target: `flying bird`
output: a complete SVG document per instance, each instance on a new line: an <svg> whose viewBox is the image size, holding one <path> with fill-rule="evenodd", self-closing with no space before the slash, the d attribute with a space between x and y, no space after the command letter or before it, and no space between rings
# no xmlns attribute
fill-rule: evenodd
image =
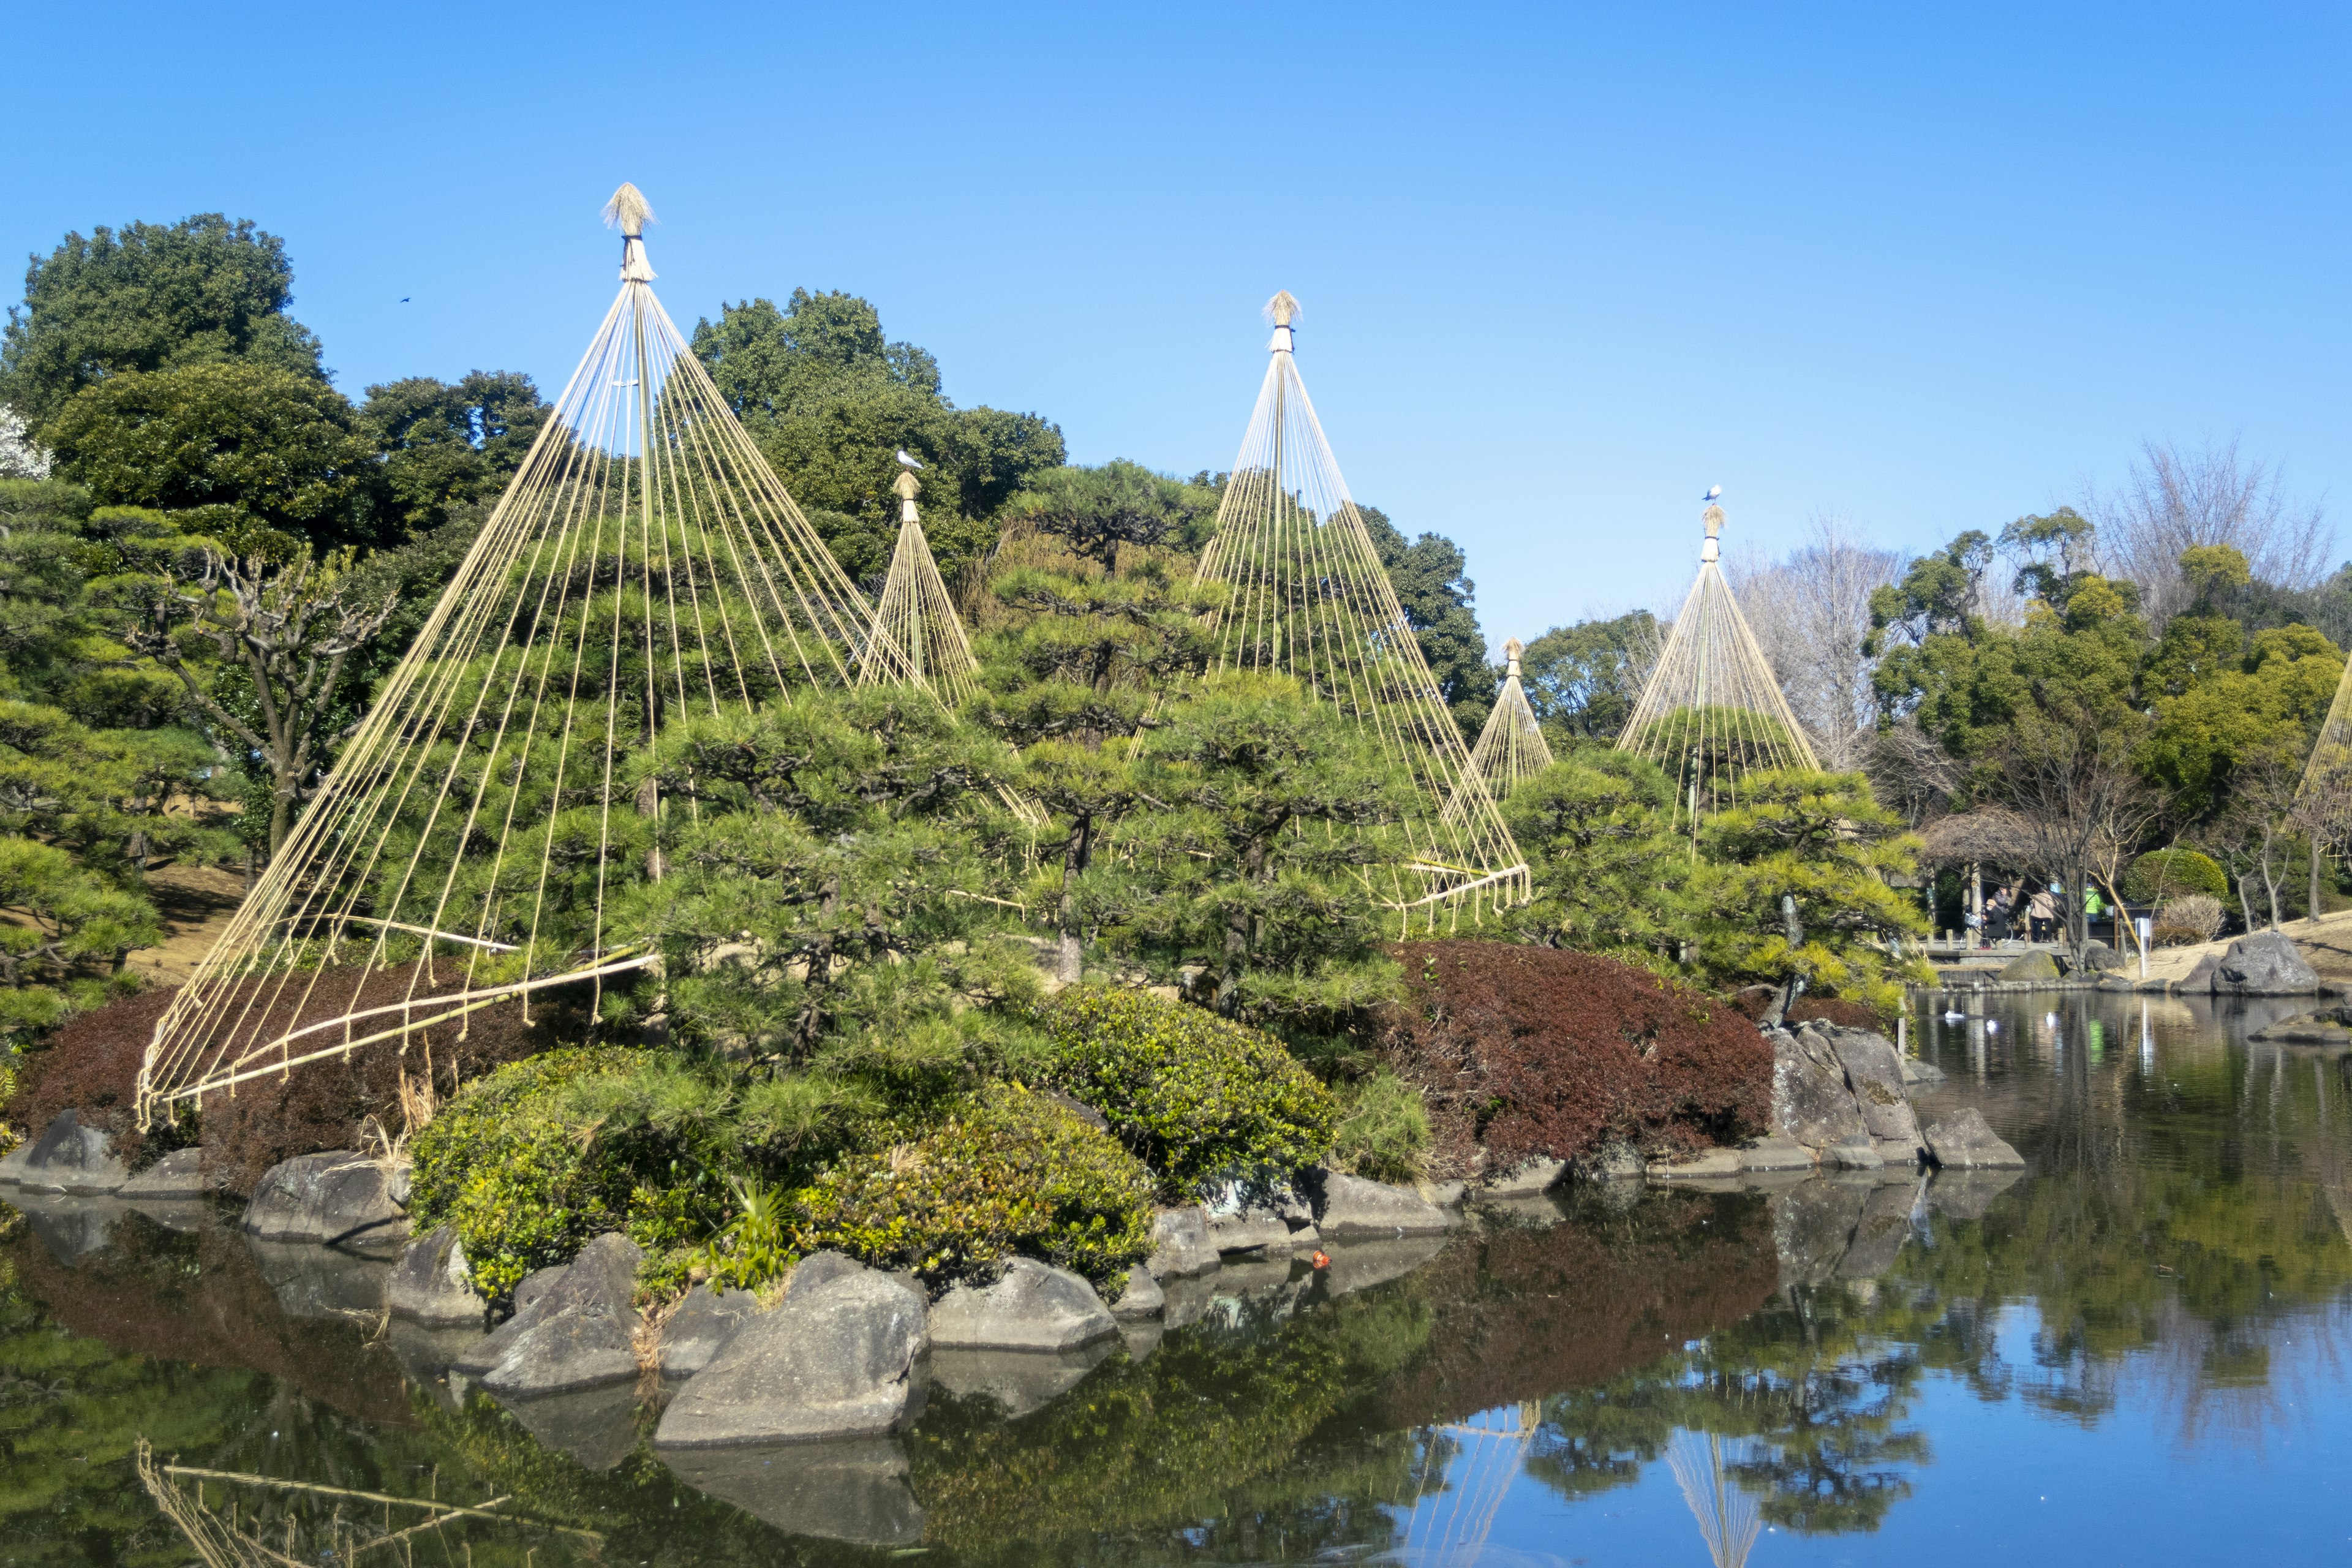
<svg viewBox="0 0 2352 1568"><path fill-rule="evenodd" d="M901 447L896 454L897 461L903 467L909 469L922 469L926 465Z"/></svg>
<svg viewBox="0 0 2352 1568"><path fill-rule="evenodd" d="M1718 484L1711 487L1702 499L1706 500L1712 501L1719 499L1722 492L1722 487Z"/></svg>
<svg viewBox="0 0 2352 1568"><path fill-rule="evenodd" d="M400 302L404 303L410 302L411 297L403 297Z"/></svg>

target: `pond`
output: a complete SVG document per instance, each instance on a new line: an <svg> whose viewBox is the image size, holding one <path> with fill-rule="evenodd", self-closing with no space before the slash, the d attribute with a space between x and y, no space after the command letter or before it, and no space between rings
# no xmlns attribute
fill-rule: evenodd
<svg viewBox="0 0 2352 1568"><path fill-rule="evenodd" d="M649 1406L630 1388L511 1412L437 1375L429 1338L381 1319L378 1266L256 1246L201 1217L60 1202L12 1212L0 1252L0 1563L504 1565L794 1563L1912 1563L1970 1559L2152 1563L2341 1560L2352 1548L2344 1461L2352 1449L2352 1058L2245 1044L2248 1030L2308 1005L2060 994L1921 1000L1912 1038L1951 1079L1921 1097L1922 1120L1972 1103L2030 1160L2028 1173L1894 1182L1819 1179L1717 1193L1619 1186L1524 1204L1443 1245L1345 1251L1327 1275L1279 1264L1228 1270L1178 1303L1191 1323L1118 1349L1066 1393L969 1376L939 1389L902 1445L712 1456L673 1472L644 1442Z"/></svg>

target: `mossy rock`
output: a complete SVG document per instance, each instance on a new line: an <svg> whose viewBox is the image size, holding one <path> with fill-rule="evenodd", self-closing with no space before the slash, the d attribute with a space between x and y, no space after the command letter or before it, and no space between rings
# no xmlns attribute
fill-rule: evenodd
<svg viewBox="0 0 2352 1568"><path fill-rule="evenodd" d="M2063 979L2063 973L2051 953L2037 951L2022 955L2007 965L2000 972L1998 979L2005 983L2053 983Z"/></svg>

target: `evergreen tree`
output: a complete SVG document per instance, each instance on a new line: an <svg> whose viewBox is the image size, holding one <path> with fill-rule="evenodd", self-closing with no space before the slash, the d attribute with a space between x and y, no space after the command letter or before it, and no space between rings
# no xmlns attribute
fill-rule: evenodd
<svg viewBox="0 0 2352 1568"><path fill-rule="evenodd" d="M1655 764L1635 754L1587 747L1568 754L1515 789L1502 809L1530 865L1534 898L1512 917L1523 937L1540 945L1595 952L1657 967L1675 959L1687 927L1685 890L1694 870L1692 841L1674 830L1674 784Z"/></svg>

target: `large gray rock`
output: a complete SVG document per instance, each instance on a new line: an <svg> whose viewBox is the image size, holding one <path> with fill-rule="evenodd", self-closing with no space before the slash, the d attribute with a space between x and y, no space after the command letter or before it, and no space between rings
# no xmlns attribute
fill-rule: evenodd
<svg viewBox="0 0 2352 1568"><path fill-rule="evenodd" d="M1136 1265L1128 1271L1123 1287L1110 1309L1114 1317L1123 1324L1133 1321L1160 1318L1167 1304L1165 1292L1145 1267Z"/></svg>
<svg viewBox="0 0 2352 1568"><path fill-rule="evenodd" d="M2063 977L2054 958L2045 951L2034 951L2022 955L2008 963L1998 973L1995 979L2006 984L2053 984Z"/></svg>
<svg viewBox="0 0 2352 1568"><path fill-rule="evenodd" d="M664 1326L659 1346L659 1368L665 1377L687 1377L701 1372L745 1321L759 1312L758 1301L751 1292L741 1289L721 1292L707 1282L689 1291ZM809 1282L809 1289L822 1283L821 1279Z"/></svg>
<svg viewBox="0 0 2352 1568"><path fill-rule="evenodd" d="M1207 1226L1209 1240L1221 1258L1238 1254L1287 1252L1294 1244L1292 1226L1270 1207L1253 1205L1233 1214L1211 1216Z"/></svg>
<svg viewBox="0 0 2352 1568"><path fill-rule="evenodd" d="M363 1247L394 1247L404 1241L407 1226L406 1213L394 1199L387 1170L375 1162L349 1151L298 1156L268 1168L257 1183L242 1223L247 1233L265 1239L310 1242Z"/></svg>
<svg viewBox="0 0 2352 1568"><path fill-rule="evenodd" d="M1807 1148L1819 1149L1868 1139L1868 1127L1846 1083L1844 1069L1832 1048L1818 1031L1777 1029L1769 1033L1774 1047L1771 1127L1774 1132Z"/></svg>
<svg viewBox="0 0 2352 1568"><path fill-rule="evenodd" d="M189 1148L171 1152L143 1170L131 1175L115 1194L129 1202L169 1202L200 1200L212 1195L214 1189L204 1181L199 1170L201 1150Z"/></svg>
<svg viewBox="0 0 2352 1568"><path fill-rule="evenodd" d="M919 1545L925 1519L908 1481L908 1458L897 1438L877 1437L848 1441L673 1450L663 1460L687 1485L740 1509L784 1532L885 1548L905 1548Z"/></svg>
<svg viewBox="0 0 2352 1568"><path fill-rule="evenodd" d="M34 1142L22 1152L22 1160L13 1167L13 1179L26 1190L83 1195L116 1193L131 1177L127 1167L113 1152L110 1137L103 1129L82 1124L78 1110L68 1110L59 1112Z"/></svg>
<svg viewBox="0 0 2352 1568"><path fill-rule="evenodd" d="M1215 1271L1220 1266L1220 1254L1209 1237L1205 1214L1198 1204L1159 1209L1154 1215L1151 1237L1152 1252L1144 1265L1157 1280L1189 1278Z"/></svg>
<svg viewBox="0 0 2352 1568"><path fill-rule="evenodd" d="M1948 1114L1925 1131L1924 1138L1929 1159L1941 1170L2023 1168L2025 1162L2012 1148L1994 1133L1977 1107L1969 1107Z"/></svg>
<svg viewBox="0 0 2352 1568"><path fill-rule="evenodd" d="M1057 1352L1017 1351L940 1349L933 1352L929 1369L932 1383L961 1399L984 1398L993 1402L1001 1417L1013 1420L1042 1408L1076 1386L1125 1342L1121 1335L1071 1351Z"/></svg>
<svg viewBox="0 0 2352 1568"><path fill-rule="evenodd" d="M1307 1173L1318 1230L1323 1238L1395 1237L1444 1233L1462 1224L1460 1216L1426 1201L1412 1190L1342 1173L1318 1170Z"/></svg>
<svg viewBox="0 0 2352 1568"><path fill-rule="evenodd" d="M788 1278L787 1289L812 1290L831 1280L865 1272L865 1266L839 1252L828 1249L822 1249L811 1254L797 1264Z"/></svg>
<svg viewBox="0 0 2352 1568"><path fill-rule="evenodd" d="M1507 1172L1498 1173L1482 1182L1482 1195L1501 1198L1536 1195L1548 1191L1565 1178L1568 1169L1565 1162L1545 1156L1523 1162Z"/></svg>
<svg viewBox="0 0 2352 1568"><path fill-rule="evenodd" d="M2223 953L2210 983L2213 994L2261 995L2310 994L2319 992L2322 983L2290 938L2277 931L2262 931L2237 940Z"/></svg>
<svg viewBox="0 0 2352 1568"><path fill-rule="evenodd" d="M2185 994L2203 994L2211 992L2213 979L2221 965L2222 955L2219 953L2208 953L2198 961L2179 984L2179 989Z"/></svg>
<svg viewBox="0 0 2352 1568"><path fill-rule="evenodd" d="M489 1391L509 1398L540 1396L635 1379L638 1371L633 1338L637 1318L633 1303L635 1273L643 1252L624 1235L607 1234L593 1238L571 1265L533 1274L517 1292L517 1313L455 1364L478 1377Z"/></svg>
<svg viewBox="0 0 2352 1568"><path fill-rule="evenodd" d="M655 1441L661 1447L684 1447L882 1436L904 1427L918 1411L921 1365L930 1349L923 1295L895 1276L863 1269L806 1289L789 1290L780 1305L744 1322L704 1370L681 1386L662 1418Z"/></svg>
<svg viewBox="0 0 2352 1568"><path fill-rule="evenodd" d="M931 1342L936 1349L999 1350L1058 1352L1070 1351L1115 1335L1118 1323L1089 1283L1077 1275L1026 1258L1013 1258L995 1282L983 1289L960 1284L931 1307L929 1328Z"/></svg>
<svg viewBox="0 0 2352 1568"><path fill-rule="evenodd" d="M445 1225L408 1245L391 1272L387 1300L391 1315L429 1326L480 1326L487 1319L488 1304L471 1284L470 1267L454 1226Z"/></svg>
<svg viewBox="0 0 2352 1568"><path fill-rule="evenodd" d="M1893 1044L1874 1032L1843 1027L1818 1030L1832 1047L1845 1072L1847 1082L1873 1141L1883 1146L1890 1142L1903 1145L1906 1158L1916 1160L1920 1130L1905 1090L1904 1065Z"/></svg>

